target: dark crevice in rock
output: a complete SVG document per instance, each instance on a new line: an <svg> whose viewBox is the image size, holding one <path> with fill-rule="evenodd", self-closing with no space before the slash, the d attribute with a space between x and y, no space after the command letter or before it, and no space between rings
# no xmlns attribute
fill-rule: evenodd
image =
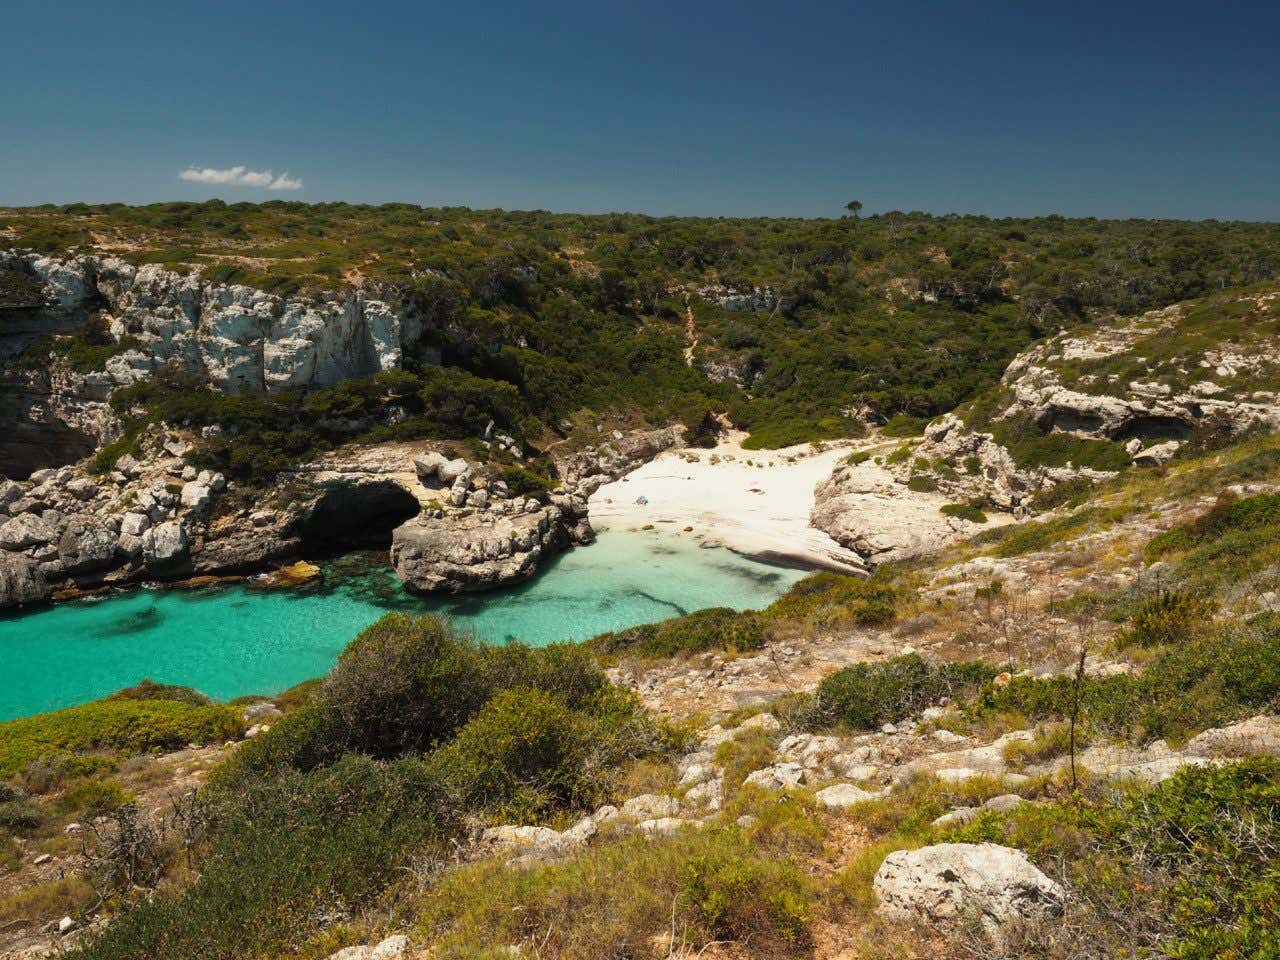
<svg viewBox="0 0 1280 960"><path fill-rule="evenodd" d="M336 553L355 548L386 548L390 546L392 531L419 513L420 506L416 498L391 480L370 483L335 485L323 494L300 522L297 530L303 554L308 557Z"/></svg>

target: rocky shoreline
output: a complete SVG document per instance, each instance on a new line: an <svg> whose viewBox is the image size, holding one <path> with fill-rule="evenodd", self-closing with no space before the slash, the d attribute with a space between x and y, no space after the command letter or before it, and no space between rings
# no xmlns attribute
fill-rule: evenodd
<svg viewBox="0 0 1280 960"><path fill-rule="evenodd" d="M138 456L124 456L106 478L90 478L80 465L37 471L27 480L0 482L0 587L0 608L25 606L81 596L83 592L142 583L262 573L325 552L339 552L371 545L389 547L391 564L409 589L422 592L455 592L494 589L528 579L544 559L573 544L589 544L595 538L587 516L587 497L596 486L682 439L681 428L639 431L575 454L561 467L564 482L552 491L530 495L514 493L482 463L447 457L424 442L367 446L341 452L283 474L269 487L239 485L216 472L196 470L183 460L192 438L156 425L142 437Z"/></svg>

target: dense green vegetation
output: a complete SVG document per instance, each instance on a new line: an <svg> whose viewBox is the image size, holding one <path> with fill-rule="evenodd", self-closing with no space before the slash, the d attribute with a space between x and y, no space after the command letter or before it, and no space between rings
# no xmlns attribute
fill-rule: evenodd
<svg viewBox="0 0 1280 960"><path fill-rule="evenodd" d="M995 668L980 662L949 663L928 661L917 654L909 654L881 663L857 663L837 671L823 680L810 704L803 709L805 724L817 728L840 724L854 730L871 730L914 714L946 697L961 698L972 694L996 673Z"/></svg>
<svg viewBox="0 0 1280 960"><path fill-rule="evenodd" d="M1280 759L1262 758L1217 767L1185 769L1156 788L1100 797L1092 803L1027 804L1008 814L987 814L952 835L961 842L994 842L1026 850L1036 862L1062 864L1074 895L1065 920L1055 920L1052 928L1019 930L1008 947L1014 956L1044 956L1055 945L1070 949L1072 956L1164 956L1176 958L1265 958L1274 955L1280 912L1280 815Z"/></svg>
<svg viewBox="0 0 1280 960"><path fill-rule="evenodd" d="M646 624L600 635L591 640L591 645L604 653L659 657L671 656L683 651L727 650L737 652L757 650L764 645L766 637L762 619L750 611L740 613L728 608L710 608L653 624Z"/></svg>
<svg viewBox="0 0 1280 960"><path fill-rule="evenodd" d="M200 877L180 895L137 903L77 956L88 958L242 957L299 945L319 925L318 910L338 902L350 909L367 903L412 863L444 855L451 840L465 834L467 816L528 817L591 806L600 800L616 771L629 759L669 751L672 735L645 715L630 696L611 686L583 647L491 647L458 637L436 619L389 615L353 640L324 684L300 708L242 747L218 770L202 799L202 840L191 849Z"/></svg>
<svg viewBox="0 0 1280 960"><path fill-rule="evenodd" d="M198 705L169 698L144 699L118 696L75 707L0 723L0 778L17 776L33 761L58 764L70 772L96 769L111 762L113 755L140 753L155 749L177 749L189 743L222 742L241 731L239 712L233 708L206 704Z"/></svg>
<svg viewBox="0 0 1280 960"><path fill-rule="evenodd" d="M593 216L414 207L272 202L259 205L214 201L137 206L84 204L0 211L20 245L48 251L88 245L89 230L133 261L202 268L209 279L250 284L284 294L363 281L413 301L428 323L427 346L439 350L446 364L517 388L522 415L553 425L576 410L639 409L654 421L674 416L696 427L708 409L723 410L754 434L750 446L768 446L857 433L860 416L893 420L893 433L917 432L919 419L942 413L994 381L1013 354L1046 331L1111 312L1127 313L1273 277L1280 266L1280 229L1272 224L984 218L895 213L833 220L655 218L628 214ZM697 338L695 360L731 374L744 386L715 382L683 363L687 321ZM730 288L742 309L725 309L696 291L706 286Z"/></svg>

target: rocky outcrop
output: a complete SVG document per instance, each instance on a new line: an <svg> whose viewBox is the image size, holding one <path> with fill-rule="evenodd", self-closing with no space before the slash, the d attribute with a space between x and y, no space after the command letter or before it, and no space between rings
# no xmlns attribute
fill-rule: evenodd
<svg viewBox="0 0 1280 960"><path fill-rule="evenodd" d="M874 877L873 886L881 914L891 921L928 926L951 926L977 920L992 937L999 939L1004 928L1013 921L1035 921L1061 912L1066 896L1062 886L1035 867L1022 851L989 843L976 844L946 843L917 849L895 851L887 856Z"/></svg>
<svg viewBox="0 0 1280 960"><path fill-rule="evenodd" d="M1119 463L1145 467L1167 464L1193 436L1210 445L1256 430L1280 430L1280 348L1266 319L1280 310L1280 293L1272 291L1172 306L1078 331L1060 333L1023 352L1010 363L998 388L961 415L949 414L929 425L910 462L897 467L904 476L921 463L938 488L957 500L979 495L1002 509L1021 510L1036 492L1074 478L1103 479L1115 473L1076 463L1046 465L1029 460L1018 461L1000 437L1010 434L1111 442Z"/></svg>
<svg viewBox="0 0 1280 960"><path fill-rule="evenodd" d="M175 368L203 379L213 388L228 393L322 386L400 366L403 345L420 335L420 322L404 307L364 296L360 291L329 292L313 297L281 297L241 285L204 282L197 273L180 274L153 264L137 268L117 258L84 256L61 259L13 252L0 255L0 268L25 271L41 282L49 311L61 318L86 318L100 310L116 340L138 345L106 361L105 380L111 387L151 376L162 367Z"/></svg>
<svg viewBox="0 0 1280 960"><path fill-rule="evenodd" d="M424 514L394 530L390 557L398 575L410 589L425 592L466 592L493 589L530 578L544 558L567 546L570 540L559 508L528 500L520 513L491 512L486 496L468 497L474 506L466 510Z"/></svg>
<svg viewBox="0 0 1280 960"><path fill-rule="evenodd" d="M7 403L0 425L0 471L14 478L79 460L120 435L121 423L107 403L113 390L153 376L160 370L180 372L216 390L229 393L320 387L400 366L403 346L419 337L422 324L411 307L366 296L362 291L328 292L312 297L280 297L244 286L205 282L196 274L180 274L152 264L138 268L113 257L51 257L13 252L0 253L0 270L23 272L41 291L43 304L22 311L25 322L6 325L0 336L0 363L18 355L42 334L72 333L94 318L122 347L99 370L78 373L54 355L47 362L10 369L6 380Z"/></svg>
<svg viewBox="0 0 1280 960"><path fill-rule="evenodd" d="M35 563L27 557L6 552L0 550L0 609L39 603L50 597L51 590Z"/></svg>
<svg viewBox="0 0 1280 960"><path fill-rule="evenodd" d="M681 424L668 427L626 432L614 431L606 441L598 445L590 445L569 455L556 458L556 465L565 489L579 496L588 497L603 484L617 479L666 450L683 445L686 430Z"/></svg>

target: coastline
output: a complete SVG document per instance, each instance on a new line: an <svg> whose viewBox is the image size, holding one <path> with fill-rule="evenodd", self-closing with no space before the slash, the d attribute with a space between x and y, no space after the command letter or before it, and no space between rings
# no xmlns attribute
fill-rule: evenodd
<svg viewBox="0 0 1280 960"><path fill-rule="evenodd" d="M684 448L665 451L618 480L601 486L589 498L589 518L596 529L667 527L708 547L723 547L748 558L776 565L832 570L843 573L865 575L869 569L861 557L808 523L814 503L814 488L829 477L836 464L849 453L854 444L799 445L775 450L744 450L740 444L745 434L735 432L712 448Z"/></svg>

